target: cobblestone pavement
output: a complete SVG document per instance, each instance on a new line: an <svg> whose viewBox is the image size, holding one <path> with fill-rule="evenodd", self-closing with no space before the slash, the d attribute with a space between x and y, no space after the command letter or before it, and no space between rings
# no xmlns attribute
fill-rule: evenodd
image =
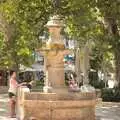
<svg viewBox="0 0 120 120"><path fill-rule="evenodd" d="M102 103L98 105L97 104L96 111L96 120L120 120L120 103ZM17 120L15 119L10 119L9 116L8 102L8 98L7 94L0 94L0 120Z"/></svg>

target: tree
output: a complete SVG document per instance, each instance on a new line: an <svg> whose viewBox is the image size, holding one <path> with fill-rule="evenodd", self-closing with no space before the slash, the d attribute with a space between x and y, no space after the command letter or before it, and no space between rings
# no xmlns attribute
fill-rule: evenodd
<svg viewBox="0 0 120 120"><path fill-rule="evenodd" d="M71 2L74 7L71 7L72 10L73 8L74 13L77 13L70 16L68 16L67 27L67 33L68 31L70 35L76 39L84 41L91 39L96 43L96 42L101 41L105 44L110 52L114 54L115 63L116 69L116 79L120 84L120 52L119 54L120 48L120 31L119 33L120 25L120 15L119 17L120 11L120 2L119 0L113 1L115 0L88 0L80 1L79 4L77 0L73 2L71 0ZM101 51L103 48L104 47L101 47ZM75 11L78 10L78 12ZM77 7L78 6L80 7Z"/></svg>
<svg viewBox="0 0 120 120"><path fill-rule="evenodd" d="M71 16L71 14L74 14L74 6L72 6L73 2L75 5L75 2L69 1L70 0L63 1L65 0L57 1L58 0L54 1L48 0L44 1L38 0L26 0L7 0L2 3L1 2L0 9L1 13L3 13L3 17L6 19L7 23L9 26L9 32L7 33L11 33L10 32L12 28L12 33L13 33L9 39L8 45L8 49L11 56L11 60L13 64L14 67L18 69L20 63L25 65L29 63L32 53L36 46L36 43L39 38L39 35L42 34L43 30L44 30L44 26L48 20L50 15L53 14L58 14L63 17L66 18L68 18L65 16ZM77 6L78 9L80 7L76 4ZM8 34L7 34L8 37L10 35ZM78 11L77 9L76 12Z"/></svg>
<svg viewBox="0 0 120 120"><path fill-rule="evenodd" d="M5 69L11 66L12 64L12 60L11 62L10 57L8 49L8 40L9 40L11 36L11 31L13 30L9 31L9 26L6 21L0 13L0 63L1 69Z"/></svg>
<svg viewBox="0 0 120 120"><path fill-rule="evenodd" d="M119 17L120 9L119 4L120 4L119 0L113 1L115 0L44 0L46 1L38 0L7 0L0 4L0 10L7 21L7 22L12 30L14 34L10 38L8 46L9 52L12 56L11 57L13 62L17 67L20 63L23 64L29 64L28 59L31 60L32 56L32 52L36 46L36 41L38 40L39 36L44 30L44 26L48 20L50 15L57 14L58 14L62 17L66 24L65 29L66 34L67 34L72 38L79 41L79 44L83 44L83 46L86 42L86 41L90 40L94 41L95 44L100 41L102 41L114 54L116 70L116 78L120 83L120 52L119 54L120 49L119 44L120 46L120 37L119 33L120 23L120 15ZM101 50L103 49L101 46Z"/></svg>
<svg viewBox="0 0 120 120"><path fill-rule="evenodd" d="M3 3L1 3L0 8L1 13L3 13L2 16L3 17L4 17L7 22L7 23L9 26L9 34L5 34L8 36L9 36L11 30L12 31L12 35L9 39L7 43L7 51L9 52L10 58L12 62L13 68L14 66L17 70L18 69L20 64L27 65L28 65L32 62L31 61L33 58L32 54L36 46L37 40L39 39L39 35L42 30L43 32L44 26L44 25L47 21L49 17L50 11L49 12L50 7L49 3L51 2L48 0L44 1L36 0L32 1L20 0L8 0ZM4 30L3 30L4 32L6 31ZM5 57L5 55L2 56Z"/></svg>
<svg viewBox="0 0 120 120"><path fill-rule="evenodd" d="M120 11L120 1L118 0L115 1L111 0L96 0L98 1L93 0L91 3L91 6L95 8L96 7L98 8L101 14L102 19L103 17L104 30L105 28L104 33L104 34L106 37L106 41L110 43L109 44L112 48L112 50L114 54L115 63L116 69L116 79L120 85L120 52L119 54L120 48L120 39L119 41L120 37L120 31L119 33L120 24L120 15L119 17Z"/></svg>

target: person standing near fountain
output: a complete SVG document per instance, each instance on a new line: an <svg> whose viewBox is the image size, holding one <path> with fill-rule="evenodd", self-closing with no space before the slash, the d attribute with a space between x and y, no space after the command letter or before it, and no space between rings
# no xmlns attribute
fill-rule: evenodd
<svg viewBox="0 0 120 120"><path fill-rule="evenodd" d="M16 101L17 87L21 86L25 84L25 82L20 84L17 83L16 76L16 72L14 71L10 71L10 75L9 84L9 88L8 93L10 101L9 100L10 104L10 116L11 118L15 118L16 116L15 112L16 102Z"/></svg>

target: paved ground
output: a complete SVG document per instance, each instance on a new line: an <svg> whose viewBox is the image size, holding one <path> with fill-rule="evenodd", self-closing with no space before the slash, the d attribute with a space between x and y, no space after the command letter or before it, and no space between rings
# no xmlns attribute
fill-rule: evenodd
<svg viewBox="0 0 120 120"><path fill-rule="evenodd" d="M5 94L0 94L0 120L12 120L17 120L15 119L10 118L12 119L10 119L9 116L8 102L8 96Z"/></svg>
<svg viewBox="0 0 120 120"><path fill-rule="evenodd" d="M99 104L96 108L96 120L120 120L120 103L101 103L103 104ZM0 94L0 120L17 120L15 119L10 119L9 116L8 101L8 96L5 94Z"/></svg>
<svg viewBox="0 0 120 120"><path fill-rule="evenodd" d="M96 120L120 120L120 103L103 103L99 105L96 107L96 116L97 116Z"/></svg>

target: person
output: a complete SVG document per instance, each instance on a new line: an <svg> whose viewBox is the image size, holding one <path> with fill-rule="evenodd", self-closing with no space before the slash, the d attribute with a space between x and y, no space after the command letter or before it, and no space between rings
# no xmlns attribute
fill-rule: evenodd
<svg viewBox="0 0 120 120"><path fill-rule="evenodd" d="M80 89L78 85L76 80L71 79L69 82L69 87L70 91L74 91L75 92L80 91Z"/></svg>
<svg viewBox="0 0 120 120"><path fill-rule="evenodd" d="M14 71L10 71L10 75L9 84L9 88L8 93L10 101L9 100L10 104L10 116L11 118L15 118L16 116L15 112L16 104L16 100L17 88L20 86L24 85L25 83L18 84L16 80L16 72Z"/></svg>

